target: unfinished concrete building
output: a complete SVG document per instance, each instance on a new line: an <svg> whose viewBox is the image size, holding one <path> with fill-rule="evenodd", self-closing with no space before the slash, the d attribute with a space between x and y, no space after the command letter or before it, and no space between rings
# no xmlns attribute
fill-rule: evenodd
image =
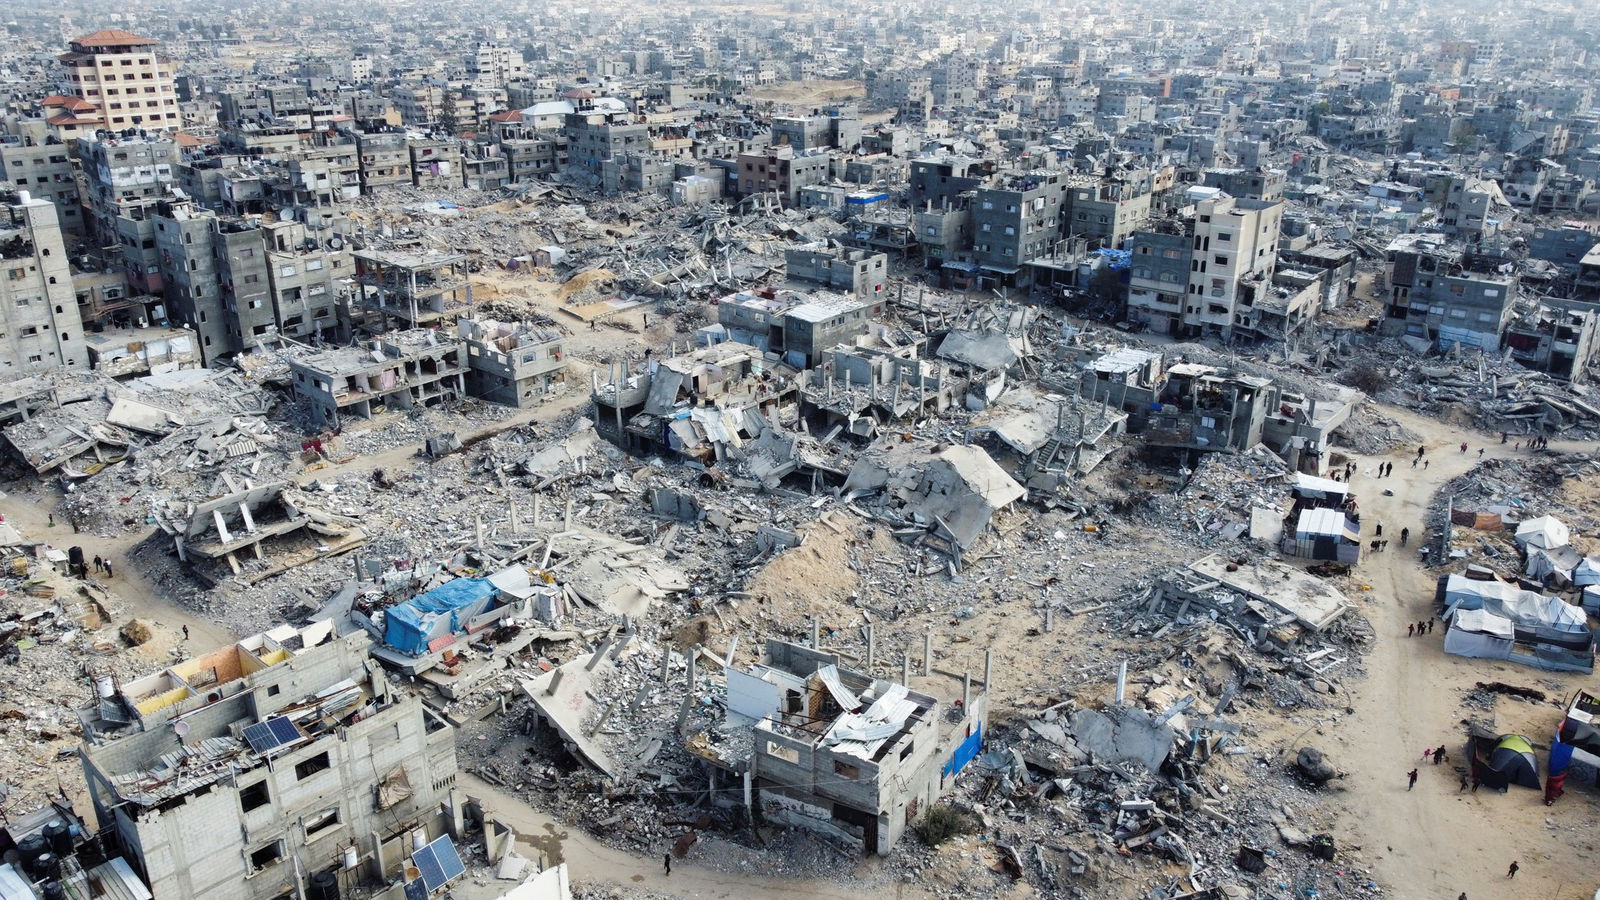
<svg viewBox="0 0 1600 900"><path fill-rule="evenodd" d="M728 702L725 729L748 729L754 746L744 764L729 759L698 734L690 740L689 749L719 772L750 777L752 800L767 821L809 829L868 854L887 854L911 824L943 794L954 778L982 749L988 712L987 671L982 688L974 688L970 676L954 704L933 695L945 685L926 671L918 681L922 691L911 688L908 662L899 682L841 666L839 656L821 649L778 640L767 641L763 662L747 670L726 668Z"/></svg>
<svg viewBox="0 0 1600 900"><path fill-rule="evenodd" d="M365 348L343 348L307 353L290 360L294 393L310 402L313 419L320 427L338 429L346 418L370 418L390 409L407 409L457 401L466 394L466 346L462 342L429 330L393 333Z"/></svg>
<svg viewBox="0 0 1600 900"><path fill-rule="evenodd" d="M471 288L467 276L467 257L461 254L432 251L355 251L355 294L347 300L346 321L375 335L396 328L427 327L453 319L471 299Z"/></svg>
<svg viewBox="0 0 1600 900"><path fill-rule="evenodd" d="M457 322L458 333L466 345L467 376L466 389L469 394L498 404L520 408L533 405L557 389L564 379L566 363L563 335L557 330L524 323L507 323L490 320L462 319Z"/></svg>
<svg viewBox="0 0 1600 900"><path fill-rule="evenodd" d="M754 346L765 351L781 354L788 364L798 369L816 365L824 353L842 343L850 343L870 329L872 316L881 311L882 300L827 292L803 293L759 289L754 293L731 294L717 300L718 320L733 340Z"/></svg>
<svg viewBox="0 0 1600 900"><path fill-rule="evenodd" d="M193 333L184 329L150 327L92 333L86 336L90 365L96 371L118 379L123 379L200 367L201 359Z"/></svg>
<svg viewBox="0 0 1600 900"><path fill-rule="evenodd" d="M406 879L406 862L431 840L461 834L462 802L454 790L456 763L453 729L412 695L398 693L368 654L371 637L361 632L336 637L331 621L298 630L286 625L181 662L145 678L119 685L105 675L95 703L80 713L86 739L80 755L98 822L157 897L225 897L253 900L306 895L313 878L347 893L356 888L397 886Z"/></svg>
<svg viewBox="0 0 1600 900"><path fill-rule="evenodd" d="M881 337L871 345L838 345L824 354L818 365L803 374L800 397L800 413L812 431L828 441L842 433L870 440L891 423L930 413L941 413L959 404L967 380L953 375L945 364L920 357L920 344L895 345Z"/></svg>
<svg viewBox="0 0 1600 900"><path fill-rule="evenodd" d="M1565 380L1579 382L1587 380L1589 367L1600 350L1600 313L1588 304L1567 301L1545 300L1528 314L1512 321L1506 331L1504 342L1513 359L1529 369L1547 372Z"/></svg>
<svg viewBox="0 0 1600 900"><path fill-rule="evenodd" d="M72 368L87 369L89 362L67 255L55 208L49 201L33 199L25 192L20 192L5 201L0 222L0 373Z"/></svg>

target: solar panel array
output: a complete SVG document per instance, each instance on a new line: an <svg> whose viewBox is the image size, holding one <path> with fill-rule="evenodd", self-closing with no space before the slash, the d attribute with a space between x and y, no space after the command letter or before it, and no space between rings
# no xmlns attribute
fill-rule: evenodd
<svg viewBox="0 0 1600 900"><path fill-rule="evenodd" d="M254 753L264 755L284 745L297 741L301 736L293 722L286 717L276 716L246 727L243 731L243 737Z"/></svg>
<svg viewBox="0 0 1600 900"><path fill-rule="evenodd" d="M421 880L429 893L442 887L452 880L463 875L465 871L464 865L449 835L444 835L413 853L412 860L421 873Z"/></svg>

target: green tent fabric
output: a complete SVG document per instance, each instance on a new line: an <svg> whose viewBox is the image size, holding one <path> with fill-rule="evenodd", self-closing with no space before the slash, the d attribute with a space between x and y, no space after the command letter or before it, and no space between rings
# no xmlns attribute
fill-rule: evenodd
<svg viewBox="0 0 1600 900"><path fill-rule="evenodd" d="M1502 789L1514 784L1538 790L1540 786L1538 763L1531 742L1522 735L1508 734L1500 736L1486 762L1481 777L1482 782L1492 788Z"/></svg>

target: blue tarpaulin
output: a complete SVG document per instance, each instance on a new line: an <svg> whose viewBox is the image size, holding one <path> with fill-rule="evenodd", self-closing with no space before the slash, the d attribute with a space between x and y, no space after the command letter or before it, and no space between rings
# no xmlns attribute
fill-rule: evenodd
<svg viewBox="0 0 1600 900"><path fill-rule="evenodd" d="M1103 248L1094 252L1105 259L1108 266L1114 271L1127 270L1131 265L1131 251Z"/></svg>
<svg viewBox="0 0 1600 900"><path fill-rule="evenodd" d="M951 757L942 767L941 771L942 777L952 777L957 774L970 762L977 756L982 747L982 723L977 723L972 733L956 748Z"/></svg>
<svg viewBox="0 0 1600 900"><path fill-rule="evenodd" d="M450 633L465 631L465 622L482 613L497 590L488 579L458 578L388 609L385 613L385 643L397 651L412 655L427 653L429 642Z"/></svg>

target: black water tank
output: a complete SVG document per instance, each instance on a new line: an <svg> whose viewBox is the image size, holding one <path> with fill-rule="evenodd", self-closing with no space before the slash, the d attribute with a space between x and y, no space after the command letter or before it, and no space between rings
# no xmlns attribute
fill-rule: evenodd
<svg viewBox="0 0 1600 900"><path fill-rule="evenodd" d="M340 900L339 886L335 874L331 871L323 871L314 874L309 881L308 900Z"/></svg>
<svg viewBox="0 0 1600 900"><path fill-rule="evenodd" d="M59 857L64 858L72 855L73 849L73 842L70 828L62 822L50 822L43 830L43 835L49 845L49 849Z"/></svg>
<svg viewBox="0 0 1600 900"><path fill-rule="evenodd" d="M60 876L61 870L61 858L50 852L45 852L38 857L35 864L36 870L33 874L36 879L56 878Z"/></svg>
<svg viewBox="0 0 1600 900"><path fill-rule="evenodd" d="M69 573L78 577L84 577L87 573L83 548L80 546L71 546L68 551L69 563Z"/></svg>
<svg viewBox="0 0 1600 900"><path fill-rule="evenodd" d="M42 900L66 900L67 894L63 885L58 881L53 880L45 882L41 887L42 895Z"/></svg>
<svg viewBox="0 0 1600 900"><path fill-rule="evenodd" d="M24 871L29 875L35 878L40 877L36 873L38 858L49 851L48 843L41 834L33 834L22 840L18 845L18 851Z"/></svg>

